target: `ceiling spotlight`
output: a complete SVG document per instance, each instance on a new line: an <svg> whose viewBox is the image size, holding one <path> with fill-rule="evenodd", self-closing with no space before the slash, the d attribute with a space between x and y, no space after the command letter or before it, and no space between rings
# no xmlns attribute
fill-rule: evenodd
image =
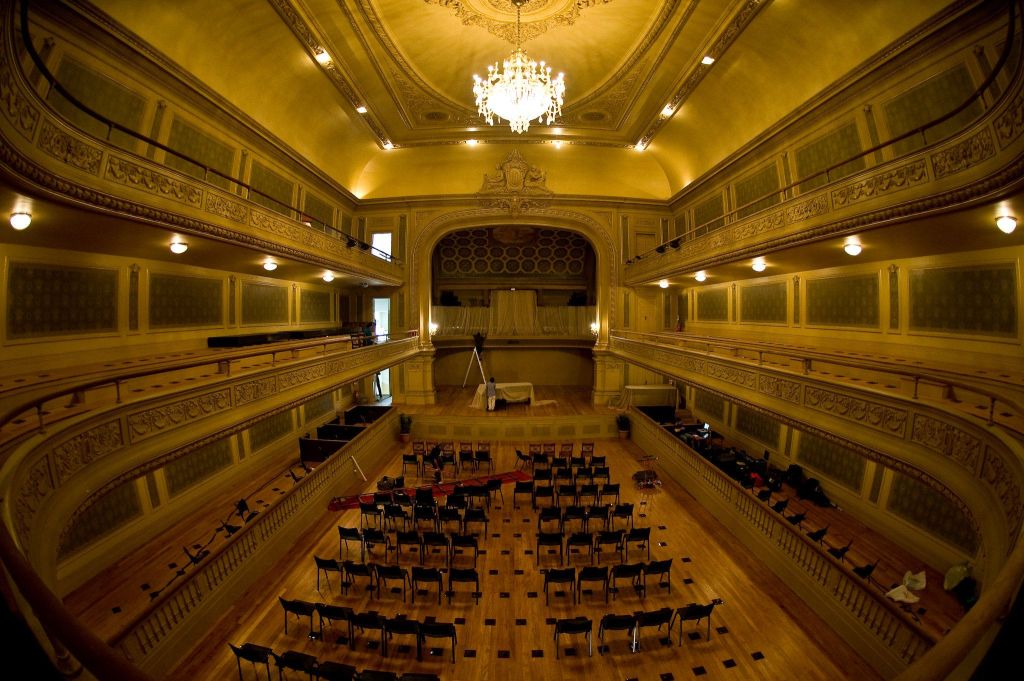
<svg viewBox="0 0 1024 681"><path fill-rule="evenodd" d="M706 65L710 65L714 63L715 59L709 55L707 55L702 58L701 63L701 64Z"/></svg>
<svg viewBox="0 0 1024 681"><path fill-rule="evenodd" d="M332 60L328 52L322 49L315 53L315 58L318 63L322 65L330 64Z"/></svg>
<svg viewBox="0 0 1024 681"><path fill-rule="evenodd" d="M1017 224L1017 220L1014 216L1005 215L997 218L996 221L996 225L1003 233L1010 234L1015 230ZM14 216L12 216L12 226L14 226Z"/></svg>
<svg viewBox="0 0 1024 681"><path fill-rule="evenodd" d="M667 279L661 279L658 283L659 287L663 289L667 289L669 287L669 283Z"/></svg>
<svg viewBox="0 0 1024 681"><path fill-rule="evenodd" d="M393 142L389 141L385 141L383 144L383 148L386 150L390 150L394 148Z"/></svg>
<svg viewBox="0 0 1024 681"><path fill-rule="evenodd" d="M366 106L365 105L361 105L356 107L356 112L360 114L366 114L368 110Z"/></svg>
<svg viewBox="0 0 1024 681"><path fill-rule="evenodd" d="M170 244L169 248L172 253L177 254L181 254L185 253L188 249L188 244L180 239L176 237Z"/></svg>
<svg viewBox="0 0 1024 681"><path fill-rule="evenodd" d="M704 282L707 278L706 272L702 270L695 273L694 277L697 282Z"/></svg>
<svg viewBox="0 0 1024 681"><path fill-rule="evenodd" d="M467 146L475 146L478 144L478 140L474 139L467 139L465 143L466 143Z"/></svg>
<svg viewBox="0 0 1024 681"><path fill-rule="evenodd" d="M767 266L765 261L763 257L758 257L753 260L751 264L752 269L756 272L763 272Z"/></svg>
<svg viewBox="0 0 1024 681"><path fill-rule="evenodd" d="M662 117L667 118L671 116L674 112L674 109L670 103L663 108L661 112Z"/></svg>
<svg viewBox="0 0 1024 681"><path fill-rule="evenodd" d="M634 145L634 149L639 152L641 152L645 150L646 149L646 145L644 143L642 139L641 141L639 141Z"/></svg>
<svg viewBox="0 0 1024 681"><path fill-rule="evenodd" d="M273 271L277 269L278 265L273 259L268 259L263 262L263 268L267 271Z"/></svg>
<svg viewBox="0 0 1024 681"><path fill-rule="evenodd" d="M11 214L10 219L10 224L13 229L21 231L27 228L31 223L31 215L26 212L16 212Z"/></svg>
<svg viewBox="0 0 1024 681"><path fill-rule="evenodd" d="M335 279L335 275L330 271L326 271L322 276L323 281L329 283Z"/></svg>
<svg viewBox="0 0 1024 681"><path fill-rule="evenodd" d="M844 251L851 256L855 256L859 255L862 251L862 245L858 241L854 240L850 240L845 243L844 247Z"/></svg>
<svg viewBox="0 0 1024 681"><path fill-rule="evenodd" d="M553 143L554 147L559 149L561 148L563 144L563 140L554 140Z"/></svg>

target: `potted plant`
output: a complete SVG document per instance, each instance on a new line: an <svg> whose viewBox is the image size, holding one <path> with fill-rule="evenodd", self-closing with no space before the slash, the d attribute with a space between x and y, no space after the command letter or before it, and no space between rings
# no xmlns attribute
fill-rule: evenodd
<svg viewBox="0 0 1024 681"><path fill-rule="evenodd" d="M412 416L404 413L399 415L400 433L400 441L407 444L411 438Z"/></svg>
<svg viewBox="0 0 1024 681"><path fill-rule="evenodd" d="M624 414L619 414L616 418L619 436L620 439L626 439L629 437L630 429L630 424L629 417Z"/></svg>

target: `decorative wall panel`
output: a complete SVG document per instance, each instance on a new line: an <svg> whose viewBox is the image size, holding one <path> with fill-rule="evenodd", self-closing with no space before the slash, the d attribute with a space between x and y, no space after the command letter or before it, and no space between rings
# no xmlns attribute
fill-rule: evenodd
<svg viewBox="0 0 1024 681"><path fill-rule="evenodd" d="M561 230L514 225L484 229L463 230L447 234L434 249L433 266L437 282L504 278L514 276L537 281L553 280L585 283L594 269L595 257L589 241L577 233Z"/></svg>
<svg viewBox="0 0 1024 681"><path fill-rule="evenodd" d="M305 289L301 289L300 294L300 322L304 323L315 322L327 322L331 320L331 293Z"/></svg>
<svg viewBox="0 0 1024 681"><path fill-rule="evenodd" d="M700 236L719 229L724 226L724 207L722 195L717 195L697 204L694 208L694 224L697 228L693 233L695 237Z"/></svg>
<svg viewBox="0 0 1024 681"><path fill-rule="evenodd" d="M806 284L806 304L807 324L825 326L852 326L877 328L879 324L879 286L877 274L870 274L819 279L807 279Z"/></svg>
<svg viewBox="0 0 1024 681"><path fill-rule="evenodd" d="M102 115L132 130L139 131L145 105L144 97L66 55L56 69L56 78L75 98ZM99 139L107 138L107 126L69 102L56 89L51 88L47 97L48 103L64 118L80 129ZM122 148L134 149L136 143L134 137L114 129L110 134L110 142Z"/></svg>
<svg viewBox="0 0 1024 681"><path fill-rule="evenodd" d="M975 88L966 65L959 64L953 68L932 77L884 104L884 111L890 137L898 136L944 115L969 99ZM966 128L968 124L982 113L982 103L975 99L963 110L951 118L929 129L926 133L927 142L936 142ZM896 143L894 149L897 157L926 145L921 135L913 135Z"/></svg>
<svg viewBox="0 0 1024 681"><path fill-rule="evenodd" d="M265 446L285 436L293 429L292 410L288 410L263 419L252 426L249 430L251 452L257 452Z"/></svg>
<svg viewBox="0 0 1024 681"><path fill-rule="evenodd" d="M153 273L150 278L149 303L149 324L154 328L208 326L223 325L223 282L219 279L205 278Z"/></svg>
<svg viewBox="0 0 1024 681"><path fill-rule="evenodd" d="M118 326L117 311L118 270L68 267L62 266L11 262L9 269L7 288L7 337L11 339L116 331Z"/></svg>
<svg viewBox="0 0 1024 681"><path fill-rule="evenodd" d="M736 427L739 432L753 438L770 448L777 448L779 444L781 425L778 421L764 414L736 405Z"/></svg>
<svg viewBox="0 0 1024 681"><path fill-rule="evenodd" d="M164 468L169 495L173 497L211 476L215 473L228 467L232 464L230 437L225 437L168 463Z"/></svg>
<svg viewBox="0 0 1024 681"><path fill-rule="evenodd" d="M700 289L697 293L697 319L700 321L728 321L728 290L724 288L706 290Z"/></svg>
<svg viewBox="0 0 1024 681"><path fill-rule="evenodd" d="M229 177L234 176L232 167L235 154L233 149L212 136L192 126L176 116L172 121L167 146L192 159ZM165 156L166 165L188 175L201 179L205 178L209 183L227 190L230 185L228 180L212 173L207 175L203 167L168 152Z"/></svg>
<svg viewBox="0 0 1024 681"><path fill-rule="evenodd" d="M724 419L725 400L721 397L713 393L699 389L695 389L695 408L709 417L714 417L720 421Z"/></svg>
<svg viewBox="0 0 1024 681"><path fill-rule="evenodd" d="M806 432L801 432L796 461L813 469L815 474L820 474L852 490L859 492L863 483L865 468L865 460L860 454Z"/></svg>
<svg viewBox="0 0 1024 681"><path fill-rule="evenodd" d="M910 329L915 330L1006 337L1015 337L1018 332L1018 299L1016 270L1013 264L948 268L915 269L910 271Z"/></svg>
<svg viewBox="0 0 1024 681"><path fill-rule="evenodd" d="M292 200L294 189L293 183L257 161L253 161L249 185L262 194L252 193L249 198L254 202L263 206L272 211L289 217L292 213L288 207L292 205Z"/></svg>
<svg viewBox="0 0 1024 681"><path fill-rule="evenodd" d="M737 209L737 219L741 219L758 211L780 203L780 197L778 193L768 194L780 188L777 168L773 163L751 176L736 182L734 187L735 191Z"/></svg>
<svg viewBox="0 0 1024 681"><path fill-rule="evenodd" d="M934 535L972 554L977 551L979 540L971 522L958 507L938 491L902 473L895 472L888 503L888 510Z"/></svg>
<svg viewBox="0 0 1024 681"><path fill-rule="evenodd" d="M334 409L333 397L331 393L326 393L303 403L304 422L307 423L312 420L330 412Z"/></svg>
<svg viewBox="0 0 1024 681"><path fill-rule="evenodd" d="M787 287L785 282L746 286L740 287L740 321L747 323L785 323L787 319Z"/></svg>
<svg viewBox="0 0 1024 681"><path fill-rule="evenodd" d="M306 215L310 216L319 222L329 226L334 226L334 209L330 204L323 200L313 193L307 192L305 195L304 205L303 209Z"/></svg>
<svg viewBox="0 0 1024 681"><path fill-rule="evenodd" d="M798 178L805 178L853 156L861 151L861 144L855 123L849 123L841 128L820 138L797 150L795 156ZM829 172L828 180L824 174L801 183L799 187L802 194L827 183L845 177L861 170L865 167L864 158L857 158Z"/></svg>
<svg viewBox="0 0 1024 681"><path fill-rule="evenodd" d="M241 320L242 324L288 324L288 287L244 281L242 285L242 309Z"/></svg>
<svg viewBox="0 0 1024 681"><path fill-rule="evenodd" d="M142 514L141 505L135 481L129 480L115 487L101 496L84 511L77 515L62 535L58 553L61 558L106 535Z"/></svg>

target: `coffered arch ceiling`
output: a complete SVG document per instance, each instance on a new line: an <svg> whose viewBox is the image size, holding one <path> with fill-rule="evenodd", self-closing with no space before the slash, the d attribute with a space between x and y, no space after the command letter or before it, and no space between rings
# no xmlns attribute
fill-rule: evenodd
<svg viewBox="0 0 1024 681"><path fill-rule="evenodd" d="M525 135L515 135L505 126L488 127L476 114L471 77L509 55L515 15L511 0L234 0L230 3L184 0L168 3L128 0L94 0L99 9L243 111L362 198L381 198L428 194L466 194L476 190L469 180L494 165L481 162L480 148L499 147L498 158L514 145L537 145L559 139L572 143L557 149L545 143L535 156L547 168L553 187L563 178L565 193L622 195L666 199L949 3L932 0L866 0L856 3L826 0L532 0L523 9L523 31L527 53L566 74L566 101L557 127L533 125ZM643 176L627 189L608 182L609 167L619 176ZM324 49L334 61L322 68L312 57ZM631 150L639 139L651 140L647 152ZM713 66L699 64L708 52L718 58ZM670 119L660 115L670 102L677 109ZM474 150L462 143L471 137L484 143ZM446 172L408 172L442 167ZM384 150L385 140L398 148Z"/></svg>

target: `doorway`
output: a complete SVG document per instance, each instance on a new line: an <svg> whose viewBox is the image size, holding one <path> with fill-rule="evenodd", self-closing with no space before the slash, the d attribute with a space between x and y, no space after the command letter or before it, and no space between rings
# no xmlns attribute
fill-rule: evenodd
<svg viewBox="0 0 1024 681"><path fill-rule="evenodd" d="M373 298L373 315L376 326L377 342L385 342L390 340L390 311L391 303L390 298ZM374 382L375 399L380 400L391 396L390 381L390 369L382 369L376 376Z"/></svg>

